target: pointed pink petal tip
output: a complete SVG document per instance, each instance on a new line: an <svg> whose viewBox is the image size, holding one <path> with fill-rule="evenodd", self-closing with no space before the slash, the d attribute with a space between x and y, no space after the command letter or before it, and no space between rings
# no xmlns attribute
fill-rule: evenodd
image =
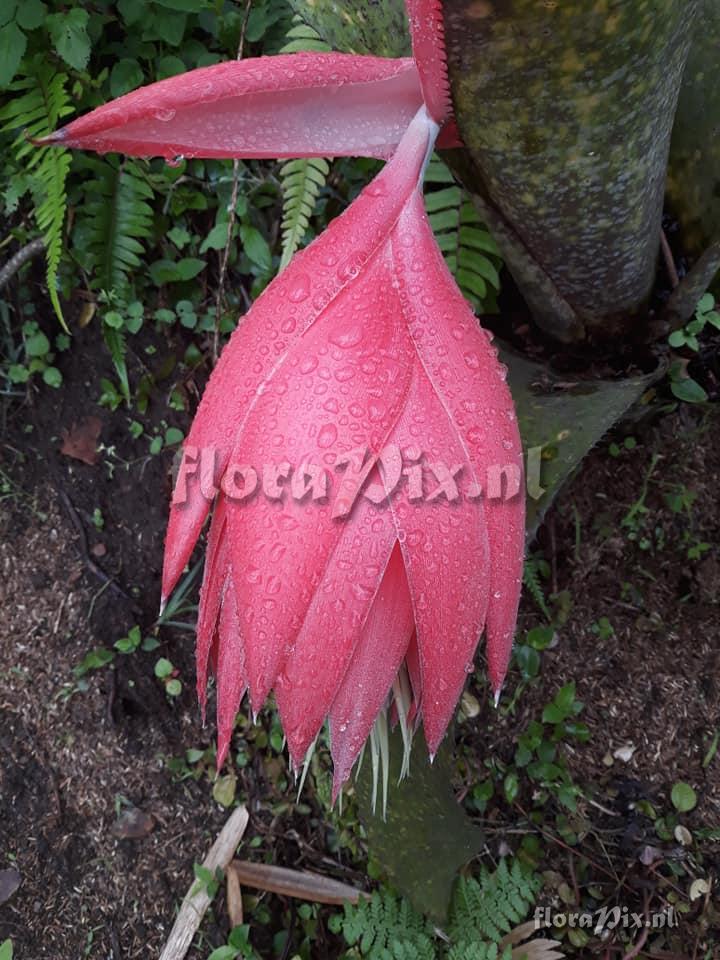
<svg viewBox="0 0 720 960"><path fill-rule="evenodd" d="M51 133L41 137L29 137L28 139L34 146L41 147L50 146L65 143L67 127L63 127Z"/></svg>

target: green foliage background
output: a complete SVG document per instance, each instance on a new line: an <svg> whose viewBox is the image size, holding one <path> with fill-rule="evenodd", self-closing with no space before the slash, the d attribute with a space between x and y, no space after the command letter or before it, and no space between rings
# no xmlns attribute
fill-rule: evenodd
<svg viewBox="0 0 720 960"><path fill-rule="evenodd" d="M68 298L73 287L111 291L126 299L132 294L145 297L148 287L188 283L204 271L212 251L225 248L232 175L232 163L195 161L172 168L159 161L134 161L31 147L25 135L40 136L57 126L64 116L81 114L140 85L235 56L245 16L245 4L204 0L127 0L111 2L55 4L24 0L4 6L0 21L0 85L5 103L0 110L3 155L7 158L0 175L0 197L14 237L24 243L40 228L48 250L50 295L54 296L56 275L62 296ZM243 235L242 252L236 243L229 254L251 286L263 287L272 272L271 225L263 212L278 201L278 185L271 172L243 165L234 240ZM282 44L293 14L283 1L253 2L245 27L246 53L271 52Z"/></svg>
<svg viewBox="0 0 720 960"><path fill-rule="evenodd" d="M179 323L207 334L216 326L215 300L221 305L220 331L225 333L298 247L312 239L355 196L379 165L370 160L342 160L330 166L322 160L277 163L178 159L175 164L34 147L27 139L41 137L59 125L139 86L237 56L241 38L243 57L328 47L294 13L287 0L255 0L250 4L228 0L99 0L91 4L12 0L0 11L0 147L6 160L0 172L0 205L10 230L0 241L9 251L42 235L46 250L48 296L63 324L62 302L80 298L111 307L111 322L102 326L126 402L130 399L123 359L126 339L139 331L137 320L127 320L127 306L139 302L156 323ZM474 306L492 305L498 284L496 248L487 234L479 234L468 203L439 160L429 181L437 199L428 209L450 265ZM191 304L192 309L176 310L177 304Z"/></svg>

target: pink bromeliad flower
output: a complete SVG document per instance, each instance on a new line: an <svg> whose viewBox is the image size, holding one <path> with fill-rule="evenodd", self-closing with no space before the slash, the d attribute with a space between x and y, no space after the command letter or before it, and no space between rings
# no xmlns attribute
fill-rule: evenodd
<svg viewBox="0 0 720 960"><path fill-rule="evenodd" d="M103 106L57 132L46 142L137 155L265 158L359 155L389 160L352 205L275 279L241 320L210 379L187 440L167 532L163 592L167 598L189 558L214 500L197 633L197 688L204 707L209 670L217 680L218 762L226 757L236 713L246 691L256 712L273 689L294 766L300 764L327 718L337 789L344 783L380 713L392 697L404 729L422 722L428 749L434 755L452 717L484 629L491 686L498 695L508 666L520 592L524 534L521 444L504 368L445 265L424 212L421 177L436 141L455 145L438 1L408 0L414 59L389 59L338 54L302 53L219 64L150 85ZM295 479L319 484L328 471L340 482L336 496L299 497ZM498 469L513 488L505 498L477 496ZM460 478L474 491L473 495L457 495ZM413 464L425 467L424 484ZM250 482L263 475L261 491Z"/></svg>

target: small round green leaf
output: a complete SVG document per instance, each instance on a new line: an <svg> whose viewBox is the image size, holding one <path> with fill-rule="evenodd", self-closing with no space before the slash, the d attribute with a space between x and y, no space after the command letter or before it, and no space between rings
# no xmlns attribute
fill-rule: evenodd
<svg viewBox="0 0 720 960"><path fill-rule="evenodd" d="M25 346L26 352L29 357L41 357L46 355L50 350L50 344L48 339L43 332L38 332L27 338L25 342Z"/></svg>
<svg viewBox="0 0 720 960"><path fill-rule="evenodd" d="M48 366L43 372L43 380L47 385L57 389L62 385L62 375L58 369L53 366Z"/></svg>
<svg viewBox="0 0 720 960"><path fill-rule="evenodd" d="M697 801L697 795L693 788L688 784L684 782L678 782L673 787L671 793L671 800L676 810L681 813L690 811L695 808Z"/></svg>
<svg viewBox="0 0 720 960"><path fill-rule="evenodd" d="M110 76L110 90L113 97L118 97L140 86L143 81L143 72L137 60L126 58L122 58L114 64Z"/></svg>
<svg viewBox="0 0 720 960"><path fill-rule="evenodd" d="M163 679L169 677L173 670L173 665L167 658L159 658L155 665L154 670L156 677Z"/></svg>

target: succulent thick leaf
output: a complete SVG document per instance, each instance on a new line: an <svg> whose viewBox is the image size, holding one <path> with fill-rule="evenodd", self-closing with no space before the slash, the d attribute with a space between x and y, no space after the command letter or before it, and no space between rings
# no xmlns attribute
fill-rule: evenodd
<svg viewBox="0 0 720 960"><path fill-rule="evenodd" d="M662 364L650 374L613 381L589 381L575 380L567 375L556 377L548 373L547 367L506 350L502 354L508 365L509 377L524 447L529 457L527 512L527 537L532 538L559 489L593 447L664 372Z"/></svg>
<svg viewBox="0 0 720 960"><path fill-rule="evenodd" d="M41 142L101 151L116 151L135 156L162 156L169 159L179 156L261 158L351 156L389 158L423 101L419 77L413 60L355 56L335 53L304 52L222 63L198 69L145 86L100 107L59 130Z"/></svg>
<svg viewBox="0 0 720 960"><path fill-rule="evenodd" d="M359 800L361 817L367 830L370 847L382 864L393 884L421 912L441 924L445 923L457 870L482 850L485 840L483 831L469 820L457 803L452 786L453 772L452 751L444 744L431 764L421 750L414 753L409 777L399 780L404 747L398 729L390 737L390 778L392 793L385 817L375 809L370 765L365 760L359 775L356 788Z"/></svg>
<svg viewBox="0 0 720 960"><path fill-rule="evenodd" d="M697 21L686 68L683 74L677 111L674 118L668 168L667 193L671 211L680 220L684 248L695 256L700 255L709 243L720 238L720 136L720 86L717 82L718 50L720 46L720 6L713 0L701 0L698 6Z"/></svg>

